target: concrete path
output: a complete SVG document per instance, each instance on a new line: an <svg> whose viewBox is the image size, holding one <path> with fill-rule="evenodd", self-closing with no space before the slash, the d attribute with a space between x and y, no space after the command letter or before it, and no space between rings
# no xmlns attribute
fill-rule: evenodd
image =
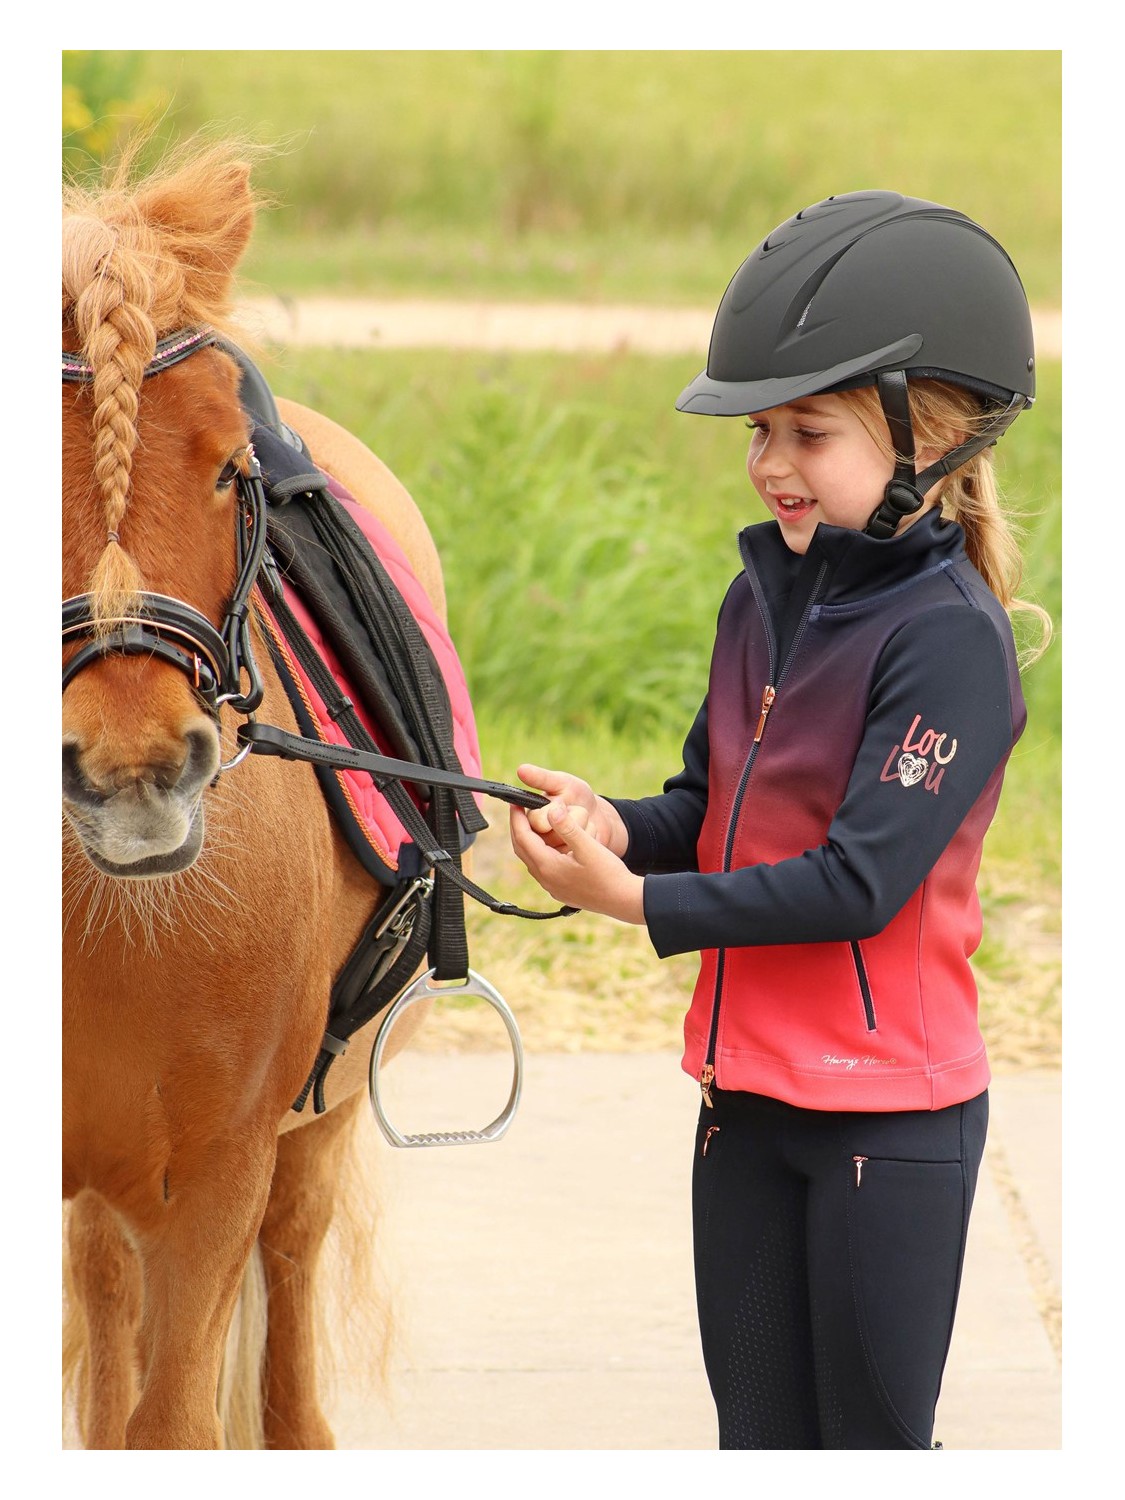
<svg viewBox="0 0 1125 1500"><path fill-rule="evenodd" d="M267 297L245 299L239 311L256 337L283 345L352 348L429 348L527 351L675 354L706 356L715 308L667 308L645 305L593 305L558 302L508 302L342 297L322 295L296 299ZM1061 357L1061 313L1050 309L1033 310L1036 345L1040 358Z"/></svg>
<svg viewBox="0 0 1125 1500"><path fill-rule="evenodd" d="M714 1450L717 1433L695 1323L690 1234L690 1159L698 1094L673 1053L529 1056L520 1108L506 1137L489 1145L392 1150L370 1122L389 1196L387 1257L392 1278L400 1285L399 1315L403 1342L392 1377L393 1405L340 1397L333 1414L341 1447L428 1450ZM961 1302L934 1435L950 1450L1056 1449L1060 1447L1060 1077L1052 1071L994 1079L990 1136L971 1229ZM385 1103L390 1119L404 1133L483 1126L498 1114L510 1087L511 1063L499 1054L405 1054L386 1069Z"/></svg>

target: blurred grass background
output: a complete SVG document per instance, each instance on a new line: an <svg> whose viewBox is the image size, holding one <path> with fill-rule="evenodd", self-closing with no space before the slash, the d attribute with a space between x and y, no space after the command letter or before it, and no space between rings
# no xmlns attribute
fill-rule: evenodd
<svg viewBox="0 0 1125 1500"><path fill-rule="evenodd" d="M1061 199L1061 59L1051 51L295 52L202 52L64 53L65 154L72 169L102 154L116 129L161 112L156 144L214 125L286 147L258 176L284 210L263 220L245 271L278 293L317 289L545 295L714 304L737 264L769 228L820 197L864 187L886 187L952 204L980 220L1015 252L1031 301L1058 303L1060 292Z"/></svg>
<svg viewBox="0 0 1125 1500"><path fill-rule="evenodd" d="M421 504L443 558L451 626L473 695L487 775L511 782L522 760L578 771L600 789L617 795L645 795L680 767L680 745L705 689L717 607L739 566L736 532L765 515L744 474L747 434L741 423L695 419L675 413L673 400L701 362L689 357L520 355L302 350L275 353L262 362L276 390L333 416L380 454ZM1060 1046L1059 897L1061 878L1061 681L1058 643L1024 677L1030 724L1011 758L1000 810L988 837L981 886L986 938L975 959L994 1062L1057 1061ZM675 1038L695 960L655 963L639 932L582 916L537 932L472 910L473 952L519 996L533 973L541 992L550 979L555 1010L519 1015L529 1045L565 1045L580 1015L585 1046L606 1045L606 986L618 986L614 1022L636 1046ZM1045 605L1058 624L1061 607L1061 365L1047 361L1040 369L1039 398L996 448L1001 481L1023 529L1027 562L1024 595ZM503 808L484 809L502 837L477 849L489 887L508 899L542 907L547 900L509 856Z"/></svg>
<svg viewBox="0 0 1125 1500"><path fill-rule="evenodd" d="M285 145L256 174L278 208L262 216L245 268L244 290L611 300L713 306L742 257L774 224L829 193L880 185L950 203L979 218L1012 252L1033 303L1060 303L1061 69L1058 52L464 52L64 53L64 168L83 173L143 119L159 118L152 150L202 129ZM743 470L746 434L738 423L682 419L672 403L706 357L585 356L266 349L260 362L278 392L326 412L379 452L421 504L444 559L452 630L473 692L488 775L511 781L520 759L568 767L623 796L651 791L679 765L679 745L703 692L717 606L737 566L736 531L761 515ZM981 876L986 940L977 956L987 1034L996 1061L1057 1060L1060 1045L1058 940L1061 875L1061 653L1057 644L1025 677L1030 726L1013 756ZM530 970L555 1006L519 1014L529 1045L571 1045L604 1045L606 987L624 996L624 1036L635 1045L674 1038L694 964L654 964L639 934L583 917L538 930L472 912L474 950L519 993ZM1061 624L1061 364L1042 360L1038 402L996 449L1002 483L1025 531L1026 589ZM544 904L496 839L479 851L497 889L514 899Z"/></svg>

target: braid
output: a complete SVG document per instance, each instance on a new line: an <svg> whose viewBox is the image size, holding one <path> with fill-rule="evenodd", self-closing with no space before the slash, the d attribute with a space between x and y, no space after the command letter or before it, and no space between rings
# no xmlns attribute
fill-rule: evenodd
<svg viewBox="0 0 1125 1500"><path fill-rule="evenodd" d="M968 556L1009 615L1022 615L1038 637L1019 651L1021 668L1029 665L1045 652L1053 633L1050 615L1037 603L1018 597L1022 574L1019 526L1003 505L994 469L992 448L986 448L943 480L939 498L943 513L962 526ZM972 393L953 384L926 379L909 383L911 416L918 446L947 451L988 417ZM872 386L841 393L888 456L894 456L878 397Z"/></svg>
<svg viewBox="0 0 1125 1500"><path fill-rule="evenodd" d="M64 307L73 323L83 355L93 368L93 431L94 475L103 498L107 541L95 565L90 582L95 624L134 609L142 581L135 563L119 542L127 504L137 433L138 395L146 366L155 350L156 334L149 312L152 285L139 256L129 253L113 228L99 220L78 215L65 221L63 265Z"/></svg>
<svg viewBox="0 0 1125 1500"><path fill-rule="evenodd" d="M93 370L91 436L96 493L102 498L106 543L94 566L89 587L96 631L116 614L133 612L143 581L137 564L121 544L137 446L140 389L160 335L202 323L234 333L233 271L249 239L258 198L249 187L250 163L264 151L241 141L218 142L201 150L189 141L146 177L140 175L141 158L150 141L143 130L130 139L117 165L91 187L74 181L63 186L62 307L65 347L81 354Z"/></svg>

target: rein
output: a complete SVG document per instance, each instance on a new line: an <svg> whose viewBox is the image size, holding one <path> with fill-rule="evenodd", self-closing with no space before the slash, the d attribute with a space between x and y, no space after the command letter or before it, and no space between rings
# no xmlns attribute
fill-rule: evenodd
<svg viewBox="0 0 1125 1500"><path fill-rule="evenodd" d="M549 799L535 792L414 762L398 760L350 747L333 746L254 721L264 690L248 631L251 593L262 575L268 592L274 592L274 564L267 547L266 500L261 468L251 448L246 471L237 473L239 512L235 532L237 582L220 628L190 604L169 596L142 591L136 613L102 622L109 630L95 628L92 596L88 593L65 599L62 606L62 640L86 642L63 668L62 689L93 662L112 655L153 655L183 672L217 724L222 704L248 719L236 730L240 751L219 769L226 772L251 753L369 772L429 864L451 878L462 890L498 913L541 919L570 914L576 909L564 906L553 912L532 911L494 899L462 873L448 850L442 848L403 787L402 782L487 795L528 810L545 806ZM213 328L182 329L160 340L143 378L158 374L204 347L223 344ZM62 351L62 377L65 382L92 384L94 368L75 354Z"/></svg>

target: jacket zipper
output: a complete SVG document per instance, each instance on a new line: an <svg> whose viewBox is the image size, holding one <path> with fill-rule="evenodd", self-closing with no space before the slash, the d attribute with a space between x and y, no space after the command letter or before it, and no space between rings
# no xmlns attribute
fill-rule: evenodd
<svg viewBox="0 0 1125 1500"><path fill-rule="evenodd" d="M850 944L857 976L860 988L868 1031L875 1031L877 1027L875 1011L868 978L859 942L854 940Z"/></svg>
<svg viewBox="0 0 1125 1500"><path fill-rule="evenodd" d="M724 847L722 871L730 871L739 813L770 712L794 660L811 614L828 570L828 564L822 562L780 673L775 676L776 660L776 639L770 617L758 581L747 564L746 573L766 627L770 677L775 680L767 683L763 691L756 730L743 767L731 808ZM712 1014L705 1060L699 1079L704 1105L713 1108L711 1089L715 1076L715 1058L722 986L725 967L725 949L720 949L718 954Z"/></svg>

